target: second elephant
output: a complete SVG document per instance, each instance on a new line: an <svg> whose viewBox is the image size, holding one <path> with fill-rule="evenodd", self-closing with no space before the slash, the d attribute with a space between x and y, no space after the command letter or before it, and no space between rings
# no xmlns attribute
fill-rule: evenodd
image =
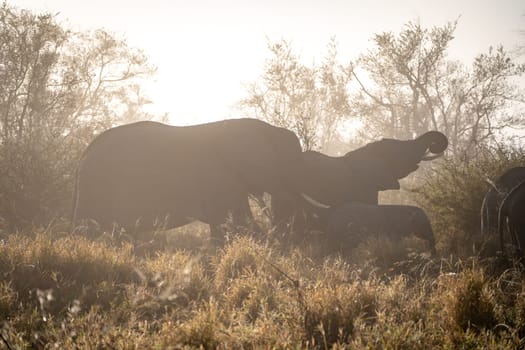
<svg viewBox="0 0 525 350"><path fill-rule="evenodd" d="M301 177L301 187L307 195L319 202L328 206L336 206L350 201L371 204L378 204L378 191L400 188L399 180L405 177L417 169L420 162L437 158L445 151L448 145L448 138L439 131L430 131L412 140L385 139L371 143L348 153L341 157L331 157L318 152L310 151L302 153L307 171ZM272 208L277 226L294 221L293 229L297 232L302 232L308 227L315 226L315 220L311 221L313 209L308 207L298 198L291 197L290 192L272 194Z"/></svg>
<svg viewBox="0 0 525 350"><path fill-rule="evenodd" d="M74 198L73 223L94 220L106 229L116 223L130 230L146 231L153 229L158 221L167 229L184 225L196 219L209 224L214 239L220 242L223 238L222 226L230 215L235 224L249 224L252 218L248 201L248 194L279 193L290 191L301 193L297 180L304 171L301 148L298 138L291 131L270 125L262 121L253 119L234 119L197 125L180 127L145 121L116 127L104 132L93 140L84 152L78 166Z"/></svg>
<svg viewBox="0 0 525 350"><path fill-rule="evenodd" d="M431 252L435 255L435 239L431 224L425 212L419 207L403 205L371 205L353 202L349 202L342 205L329 211L326 224L326 231L328 238L337 241L351 239L353 244L357 244L359 240L370 235L376 235L396 241L411 234L428 241Z"/></svg>

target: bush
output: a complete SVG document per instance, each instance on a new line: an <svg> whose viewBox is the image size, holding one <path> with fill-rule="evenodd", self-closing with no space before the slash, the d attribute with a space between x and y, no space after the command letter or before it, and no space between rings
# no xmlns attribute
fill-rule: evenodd
<svg viewBox="0 0 525 350"><path fill-rule="evenodd" d="M5 221L11 230L24 228L33 225L47 225L50 219L59 216L68 216L75 168L81 152L94 136L113 125L140 119L152 119L141 108L148 101L138 93L137 83L153 74L155 69L149 65L143 53L128 47L126 42L102 30L90 32L77 32L64 27L52 14L36 14L10 6L4 1L0 6L0 42L1 52L0 110L0 221Z"/></svg>
<svg viewBox="0 0 525 350"><path fill-rule="evenodd" d="M483 255L494 255L498 246L496 242L496 237L480 237L480 212L483 199L490 186L487 180L493 181L510 168L525 164L525 153L519 149L487 149L480 151L476 157L468 162L450 159L444 159L434 168L429 170L424 179L423 184L414 189L416 199L428 213L435 231L438 250L445 254L453 254L461 256L468 256L481 253Z"/></svg>
<svg viewBox="0 0 525 350"><path fill-rule="evenodd" d="M455 290L453 290L454 299L450 305L453 310L453 317L456 324L464 330L471 328L476 330L491 329L496 323L496 316L494 310L494 297L488 288L489 281L485 276L482 270L468 270L462 273L456 286Z"/></svg>
<svg viewBox="0 0 525 350"><path fill-rule="evenodd" d="M116 250L103 244L89 241L79 237L70 237L56 240L52 240L39 232L34 240L19 234L10 236L5 244L0 245L0 272L6 280L10 281L10 288L16 290L21 300L30 304L35 303L42 309L57 311L62 310L75 300L79 300L84 308L96 304L106 306L121 296L114 290L120 290L117 285L138 280L136 272L131 266L134 260L130 246Z"/></svg>

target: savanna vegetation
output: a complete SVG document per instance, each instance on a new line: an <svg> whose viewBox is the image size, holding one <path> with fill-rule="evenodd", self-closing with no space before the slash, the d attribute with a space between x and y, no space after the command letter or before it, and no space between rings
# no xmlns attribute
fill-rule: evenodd
<svg viewBox="0 0 525 350"><path fill-rule="evenodd" d="M381 137L410 138L432 128L445 132L451 142L446 156L419 170L403 183L403 190L383 197L385 201L412 202L426 209L436 234L438 257L430 257L421 241L411 237L401 241L372 238L357 245L328 242L315 232L305 232L303 241L285 245L263 212L253 207L268 237L259 241L243 229L230 227L226 246L218 248L208 242L208 231L197 224L167 232L157 231L140 240L121 233L92 233L88 237L72 234L67 221L76 162L83 149L98 133L114 125L141 119L164 119L144 112L148 99L140 92L140 82L156 73L145 55L108 31L76 32L65 27L53 15L32 13L3 3L0 12L0 349L92 349L269 348L434 349L513 349L525 347L525 269L521 262L506 259L498 253L498 237L479 235L479 209L489 181L513 166L525 164L520 132L525 123L522 57L499 46L477 56L470 66L447 58L447 47L453 39L456 22L429 29L411 22L397 33L380 33L373 37L371 50L345 65L337 60L337 40L331 41L322 63L305 66L287 41L269 43L270 55L258 80L251 85L240 105L248 114L294 130L305 148L336 154ZM345 131L349 124L366 125L349 139Z"/></svg>

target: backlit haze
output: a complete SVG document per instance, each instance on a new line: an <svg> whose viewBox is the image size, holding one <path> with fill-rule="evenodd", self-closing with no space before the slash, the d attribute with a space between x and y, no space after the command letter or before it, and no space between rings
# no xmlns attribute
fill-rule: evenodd
<svg viewBox="0 0 525 350"><path fill-rule="evenodd" d="M478 0L444 0L440 1L420 0L374 0L370 1L336 0L153 0L146 1L128 0L97 0L83 1L61 0L17 0L9 4L39 12L59 13L58 20L75 29L81 30L103 28L126 38L130 46L143 49L158 70L153 82L144 87L144 91L154 102L149 110L161 113L167 112L173 124L190 124L242 116L235 107L236 102L245 96L245 84L256 80L262 71L264 60L269 57L268 40L275 41L283 38L292 42L292 47L306 63L320 61L330 38L334 35L338 43L340 62L345 63L370 47L373 34L385 31L399 32L408 21L419 21L424 28L460 19L448 54L469 64L474 56L500 44L509 50L525 43L525 0L482 1Z"/></svg>

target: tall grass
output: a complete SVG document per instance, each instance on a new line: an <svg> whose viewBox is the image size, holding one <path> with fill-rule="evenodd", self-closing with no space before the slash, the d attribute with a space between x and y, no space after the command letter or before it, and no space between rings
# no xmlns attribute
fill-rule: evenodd
<svg viewBox="0 0 525 350"><path fill-rule="evenodd" d="M474 258L453 263L439 260L426 262L440 268L426 269L408 260L396 270L368 269L341 256L311 257L298 248L279 248L244 237L235 238L216 254L176 251L160 251L153 255L141 258L134 256L130 246L118 247L106 242L94 242L78 236L55 238L51 235L39 234L32 238L17 234L9 236L0 246L0 315L3 322L2 335L12 348L40 347L145 349L150 348L320 348L421 348L516 348L525 336L525 285L520 267L509 268L503 275L492 275L486 261Z"/></svg>

